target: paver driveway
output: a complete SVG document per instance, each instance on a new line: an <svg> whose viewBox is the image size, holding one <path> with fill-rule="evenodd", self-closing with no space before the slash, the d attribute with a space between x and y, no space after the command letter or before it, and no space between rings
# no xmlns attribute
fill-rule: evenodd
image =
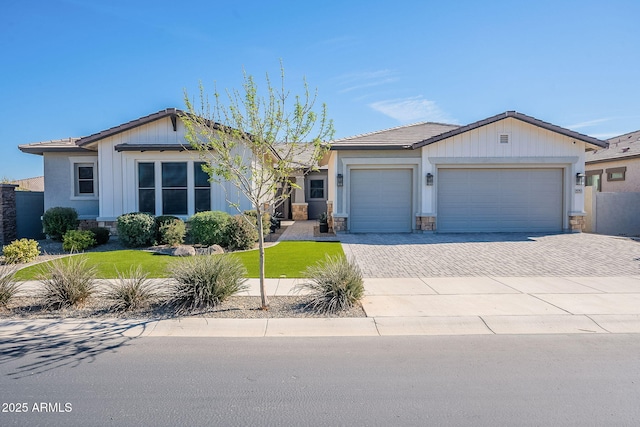
<svg viewBox="0 0 640 427"><path fill-rule="evenodd" d="M609 276L640 275L640 243L628 238L588 234L534 234L512 233L488 233L484 234L346 234L340 236L345 253L350 257L354 257L361 268L365 277L431 277L464 276Z"/></svg>

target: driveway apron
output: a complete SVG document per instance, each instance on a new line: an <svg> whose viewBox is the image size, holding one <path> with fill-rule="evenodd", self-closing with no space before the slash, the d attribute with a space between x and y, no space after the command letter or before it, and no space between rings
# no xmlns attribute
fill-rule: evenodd
<svg viewBox="0 0 640 427"><path fill-rule="evenodd" d="M629 238L582 233L568 234L487 233L483 234L344 234L339 236L346 255L356 260L366 278L491 276L507 277L544 276L619 276L640 275L640 242Z"/></svg>

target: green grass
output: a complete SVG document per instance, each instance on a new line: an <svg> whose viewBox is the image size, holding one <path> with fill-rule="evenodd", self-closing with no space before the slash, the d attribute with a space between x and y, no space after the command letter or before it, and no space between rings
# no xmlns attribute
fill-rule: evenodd
<svg viewBox="0 0 640 427"><path fill-rule="evenodd" d="M339 242L286 241L265 249L266 264L265 269L265 277L277 277L284 276L293 278L300 277L307 266L313 265L317 262L325 259L325 255L345 255ZM98 278L117 278L117 271L126 272L132 267L140 266L144 272L148 273L148 278L160 278L167 277L167 265L176 258L138 250L122 250L109 252L90 252L85 254L88 259L87 264L96 266ZM258 250L234 253L244 264L248 272L247 277L254 278L259 276L258 257ZM17 271L15 280L35 280L41 268L40 264Z"/></svg>
<svg viewBox="0 0 640 427"><path fill-rule="evenodd" d="M341 244L337 242L288 241L286 241L265 249L265 277L277 277L284 276L292 278L303 277L303 272L307 267L325 259L325 253L333 256L340 255L344 256ZM253 278L259 277L259 255L257 250L242 252L237 254L244 264L248 272L248 277Z"/></svg>

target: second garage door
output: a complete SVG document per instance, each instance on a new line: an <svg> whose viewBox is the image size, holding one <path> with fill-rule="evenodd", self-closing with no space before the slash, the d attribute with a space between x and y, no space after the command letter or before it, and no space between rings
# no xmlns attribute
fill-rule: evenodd
<svg viewBox="0 0 640 427"><path fill-rule="evenodd" d="M438 169L438 203L437 230L443 232L535 232L562 231L562 209L563 203L562 178L563 174L561 169Z"/></svg>
<svg viewBox="0 0 640 427"><path fill-rule="evenodd" d="M361 170L352 170L350 174L350 204L349 227L351 232L361 233L366 232L411 232L412 228L412 169L363 169Z"/></svg>

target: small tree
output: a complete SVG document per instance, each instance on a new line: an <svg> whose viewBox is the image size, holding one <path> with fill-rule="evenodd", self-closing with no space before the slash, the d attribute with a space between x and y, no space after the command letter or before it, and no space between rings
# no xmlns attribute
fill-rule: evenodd
<svg viewBox="0 0 640 427"><path fill-rule="evenodd" d="M303 78L304 94L292 97L285 87L284 69L281 64L280 87L274 87L266 74L266 93L261 95L253 77L244 72L243 90L227 90L225 100L219 91L214 89L214 101L211 105L202 85L200 85L200 107L196 109L185 90L185 103L188 111L182 118L187 130L186 139L204 162L203 169L214 182L230 182L251 204L257 215L257 222L242 211L238 199L226 196L227 202L237 210L258 231L261 301L262 309L269 309L264 284L264 250L263 215L269 206L276 207L284 202L290 195L292 189L299 188L292 178L294 172L301 169L307 172L315 169L318 161L327 150L325 143L333 137L333 122L327 118L325 103L317 114L314 109L318 92L310 93L307 83ZM301 153L307 153L305 157L300 158Z"/></svg>

